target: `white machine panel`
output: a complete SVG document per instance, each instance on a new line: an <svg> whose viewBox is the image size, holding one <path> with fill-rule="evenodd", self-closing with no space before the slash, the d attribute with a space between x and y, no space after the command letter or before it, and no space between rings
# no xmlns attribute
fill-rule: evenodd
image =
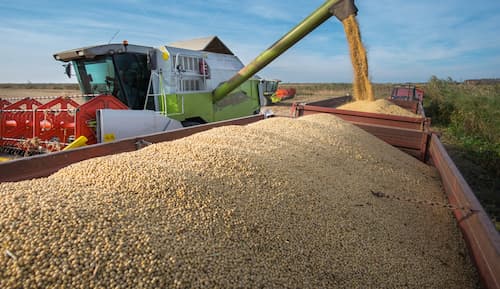
<svg viewBox="0 0 500 289"><path fill-rule="evenodd" d="M97 111L97 134L98 142L107 142L132 137L170 130L182 128L182 124L178 121L162 115L154 111L146 110L124 110L102 109Z"/></svg>

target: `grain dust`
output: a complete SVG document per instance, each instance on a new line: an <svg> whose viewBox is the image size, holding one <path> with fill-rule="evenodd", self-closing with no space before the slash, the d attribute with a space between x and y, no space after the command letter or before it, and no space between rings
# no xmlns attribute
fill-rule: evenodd
<svg viewBox="0 0 500 289"><path fill-rule="evenodd" d="M369 77L367 53L361 39L361 35L358 23L355 15L351 15L343 21L344 30L349 44L350 55L354 73L353 86L353 92L355 100L362 100L371 101L375 100L372 86Z"/></svg>

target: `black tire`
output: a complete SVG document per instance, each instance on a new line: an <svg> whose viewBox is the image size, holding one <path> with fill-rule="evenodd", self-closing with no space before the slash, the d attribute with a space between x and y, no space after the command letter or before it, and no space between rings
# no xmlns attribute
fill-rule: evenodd
<svg viewBox="0 0 500 289"><path fill-rule="evenodd" d="M201 123L194 121L182 121L182 122L183 127L187 127L194 126L202 124Z"/></svg>

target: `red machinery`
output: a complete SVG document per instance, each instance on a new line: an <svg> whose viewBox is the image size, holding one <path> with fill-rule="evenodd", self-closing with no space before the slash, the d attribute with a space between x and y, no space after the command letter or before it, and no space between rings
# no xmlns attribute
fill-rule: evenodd
<svg viewBox="0 0 500 289"><path fill-rule="evenodd" d="M400 86L394 87L390 98L394 100L416 101L422 102L424 97L424 92L423 90L412 85L408 85L406 86Z"/></svg>
<svg viewBox="0 0 500 289"><path fill-rule="evenodd" d="M0 147L7 150L22 151L28 154L60 150L80 136L86 136L89 144L96 143L95 127L96 111L103 108L116 109L128 109L128 107L111 95L100 95L83 104L78 103L70 97L57 97L44 104L32 98L25 98L13 103L6 100L0 100Z"/></svg>
<svg viewBox="0 0 500 289"><path fill-rule="evenodd" d="M294 88L278 88L275 94L277 98L281 101L282 100L293 98L296 94L296 89Z"/></svg>
<svg viewBox="0 0 500 289"><path fill-rule="evenodd" d="M11 104L9 101L2 99L0 99L0 110L1 110L5 109L3 108Z"/></svg>

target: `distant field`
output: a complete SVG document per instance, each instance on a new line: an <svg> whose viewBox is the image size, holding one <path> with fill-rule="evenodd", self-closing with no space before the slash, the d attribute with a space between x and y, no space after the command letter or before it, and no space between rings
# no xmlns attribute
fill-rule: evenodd
<svg viewBox="0 0 500 289"><path fill-rule="evenodd" d="M287 100L282 103L264 108L272 110L277 115L287 116L289 113L290 105L294 102L310 102L336 96L343 96L348 94L352 94L352 85L347 83L331 84L315 84L293 83L280 84L280 87L293 87L297 89L297 94L295 98ZM79 95L80 91L77 84L55 84L51 83L47 84L13 84L5 83L0 85L0 98L7 99L30 97L51 96L66 96ZM385 97L389 95L391 90L392 85L384 84L379 85L374 85L376 97Z"/></svg>
<svg viewBox="0 0 500 289"><path fill-rule="evenodd" d="M352 83L282 83L279 87L294 87L297 91L297 95L305 99L312 100L319 100L323 98L335 95L336 96L343 96L348 94L352 95ZM388 83L383 83L381 84L373 84L374 92L376 98L383 98L388 97L391 93L394 84Z"/></svg>
<svg viewBox="0 0 500 289"><path fill-rule="evenodd" d="M81 94L77 84L66 84L48 83L44 84L32 83L25 84L11 83L0 83L0 97L5 98L9 97L28 96L45 96L68 95ZM348 94L352 94L352 84L348 83L282 83L279 87L294 87L297 91L297 95L295 99L286 102L301 101L313 101L335 96L342 96ZM374 84L374 91L376 98L383 98L389 96L394 85L392 84Z"/></svg>
<svg viewBox="0 0 500 289"><path fill-rule="evenodd" d="M30 89L53 90L78 90L79 92L79 88L78 84L74 83L69 83L65 84L59 83L0 83L0 89Z"/></svg>
<svg viewBox="0 0 500 289"><path fill-rule="evenodd" d="M65 96L76 95L81 94L77 84L0 84L0 98L8 99L17 98L31 97L44 96Z"/></svg>
<svg viewBox="0 0 500 289"><path fill-rule="evenodd" d="M294 102L311 102L339 96L352 95L352 83L281 83L279 87L286 88L295 88L297 92L296 96L294 98L286 100L281 103L276 104L266 108L273 111L277 115L284 116L288 116L291 104ZM391 95L394 84L386 83L381 84L373 84L374 93L376 98L385 98Z"/></svg>

